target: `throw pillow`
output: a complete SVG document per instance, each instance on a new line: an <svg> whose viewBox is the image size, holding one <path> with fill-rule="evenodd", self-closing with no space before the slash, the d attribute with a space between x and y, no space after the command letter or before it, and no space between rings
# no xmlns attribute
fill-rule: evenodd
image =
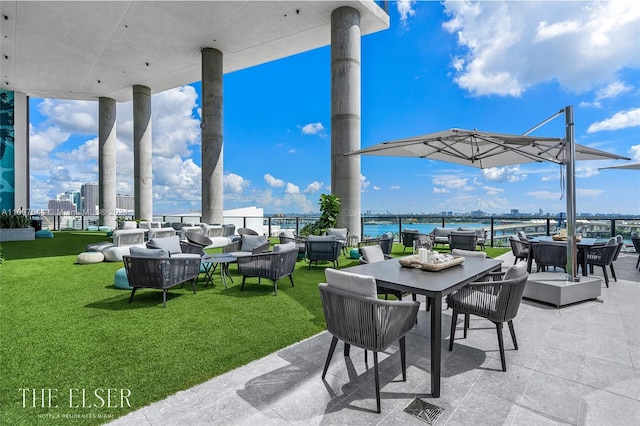
<svg viewBox="0 0 640 426"><path fill-rule="evenodd" d="M377 298L377 289L376 282L374 277L335 270L335 269L329 268L325 269L325 274L328 286L332 287L361 296Z"/></svg>

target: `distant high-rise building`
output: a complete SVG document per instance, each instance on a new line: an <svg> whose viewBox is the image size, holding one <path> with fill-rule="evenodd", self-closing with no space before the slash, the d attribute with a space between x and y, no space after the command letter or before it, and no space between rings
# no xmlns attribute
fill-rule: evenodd
<svg viewBox="0 0 640 426"><path fill-rule="evenodd" d="M99 207L99 187L97 183L86 183L81 186L81 205L79 211L84 215L97 215Z"/></svg>
<svg viewBox="0 0 640 426"><path fill-rule="evenodd" d="M67 199L57 199L55 200L48 200L48 210L49 214L58 215L76 215L76 205L71 201Z"/></svg>
<svg viewBox="0 0 640 426"><path fill-rule="evenodd" d="M519 215L520 211L519 213L519 209L511 209L511 210L510 214L513 215Z"/></svg>
<svg viewBox="0 0 640 426"><path fill-rule="evenodd" d="M132 195L126 195L118 194L116 197L116 208L129 211L133 211L135 209L134 200L134 196Z"/></svg>

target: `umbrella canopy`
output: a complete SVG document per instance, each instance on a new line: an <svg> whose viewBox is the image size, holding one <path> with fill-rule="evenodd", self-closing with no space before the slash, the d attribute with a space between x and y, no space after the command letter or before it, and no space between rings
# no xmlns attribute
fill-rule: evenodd
<svg viewBox="0 0 640 426"><path fill-rule="evenodd" d="M640 163L630 163L632 164L627 164L616 166L612 166L600 168L598 170L612 169L631 170L640 170Z"/></svg>
<svg viewBox="0 0 640 426"><path fill-rule="evenodd" d="M403 139L385 142L349 153L350 154L425 158L485 169L486 168L536 162L551 162L559 164L566 164L566 138L556 138L514 135L471 130L454 129ZM626 159L624 157L576 144L575 149L575 160L614 159Z"/></svg>
<svg viewBox="0 0 640 426"><path fill-rule="evenodd" d="M385 142L344 155L369 155L425 158L480 168L488 168L536 162L551 162L566 166L567 196L567 224L568 242L567 271L571 280L578 281L577 270L577 251L575 237L575 177L574 166L575 160L628 159L624 157L580 145L574 143L573 124L573 107L567 107L528 131L523 135L514 135L480 131L476 130L452 129L420 136ZM528 134L561 114L565 114L566 124L566 138L557 138L530 136Z"/></svg>

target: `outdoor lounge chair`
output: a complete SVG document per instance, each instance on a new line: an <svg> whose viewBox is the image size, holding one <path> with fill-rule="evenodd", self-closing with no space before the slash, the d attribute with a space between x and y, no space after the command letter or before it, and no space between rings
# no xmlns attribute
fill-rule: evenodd
<svg viewBox="0 0 640 426"><path fill-rule="evenodd" d="M295 243L296 246L300 255L304 255L305 251L305 238L300 237L295 235L293 231L289 230L284 230L279 233L279 240L280 244L285 244L291 242Z"/></svg>
<svg viewBox="0 0 640 426"><path fill-rule="evenodd" d="M448 306L453 309L449 347L452 352L455 337L458 314L475 315L487 319L496 325L502 368L506 372L506 364L502 331L504 321L508 323L515 350L518 349L515 332L512 320L516 317L528 277L526 270L526 264L520 263L509 268L504 274L503 280L497 281L488 281L476 282L464 287L447 297ZM464 324L465 337L469 322L465 319Z"/></svg>
<svg viewBox="0 0 640 426"><path fill-rule="evenodd" d="M293 288L294 284L292 275L295 269L298 253L298 249L294 242L283 244L276 244L271 252L265 252L242 257L238 257L238 273L243 276L242 281L241 290L243 290L246 278L251 277L257 277L259 284L261 278L269 279L273 282L274 290L274 294L277 295L277 280L288 276Z"/></svg>
<svg viewBox="0 0 640 426"><path fill-rule="evenodd" d="M403 253L407 247L411 248L413 251L414 244L413 242L416 235L420 233L418 229L403 229L402 233Z"/></svg>
<svg viewBox="0 0 640 426"><path fill-rule="evenodd" d="M362 247L370 245L379 245L384 255L390 256L392 251L393 243L393 233L387 232L378 238L366 239L363 240L358 243L359 252Z"/></svg>
<svg viewBox="0 0 640 426"><path fill-rule="evenodd" d="M325 233L326 236L334 235L336 240L340 242L342 247L342 250L346 257L347 253L346 253L348 242L349 236L349 232L347 228L328 228Z"/></svg>
<svg viewBox="0 0 640 426"><path fill-rule="evenodd" d="M129 284L132 290L129 302L130 304L138 288L149 288L162 290L163 307L166 307L167 290L176 285L191 281L193 292L196 293L196 281L199 275L201 259L199 255L195 255L175 257L170 257L167 251L162 249L131 248L132 254L123 256L123 260Z"/></svg>
<svg viewBox="0 0 640 426"><path fill-rule="evenodd" d="M326 376L338 340L344 341L344 356L349 356L350 344L365 350L365 363L368 350L373 351L374 359L374 371L377 412L381 412L379 377L378 366L378 352L384 351L396 341L399 341L403 382L406 380L405 335L414 327L420 303L413 301L399 301L381 300L377 298L376 280L372 277L339 271L328 268L325 272L327 283L318 284L328 332L333 336L323 370L322 379Z"/></svg>
<svg viewBox="0 0 640 426"><path fill-rule="evenodd" d="M450 232L448 239L450 241L448 242L450 249L457 249L469 251L475 251L477 244L478 238L477 234L473 231L458 231L454 230Z"/></svg>
<svg viewBox="0 0 640 426"><path fill-rule="evenodd" d="M336 240L335 235L323 236L315 236L311 235L307 238L306 245L306 255L309 262L308 269L310 269L311 263L315 261L316 267L318 261L331 261L334 267L338 267L338 261L342 248L342 243Z"/></svg>
<svg viewBox="0 0 640 426"><path fill-rule="evenodd" d="M617 278L615 272L614 264L615 262L618 258L620 252L624 244L624 241L622 235L618 235L614 238L616 238L618 244L618 248L614 256L610 265L609 264L610 268L611 274L615 281L617 282Z"/></svg>
<svg viewBox="0 0 640 426"><path fill-rule="evenodd" d="M246 233L247 234L241 234L240 238L227 245L222 247L222 252L230 254L236 257L248 256L254 254L262 253L269 250L270 243L265 236Z"/></svg>

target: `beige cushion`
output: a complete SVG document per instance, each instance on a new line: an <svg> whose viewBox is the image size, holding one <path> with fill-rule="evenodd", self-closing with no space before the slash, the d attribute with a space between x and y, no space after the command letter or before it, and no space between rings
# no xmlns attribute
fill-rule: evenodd
<svg viewBox="0 0 640 426"><path fill-rule="evenodd" d="M385 260L384 253L379 245L371 245L369 246L364 246L360 248L361 253L363 258L367 263L371 263L380 262Z"/></svg>
<svg viewBox="0 0 640 426"><path fill-rule="evenodd" d="M506 280L515 279L520 277L526 274L527 272L527 262L520 262L515 265L510 267L506 272L503 279Z"/></svg>
<svg viewBox="0 0 640 426"><path fill-rule="evenodd" d="M374 277L346 272L330 268L324 269L328 286L335 288L361 296L377 298L377 292L376 281Z"/></svg>
<svg viewBox="0 0 640 426"><path fill-rule="evenodd" d="M104 256L102 252L96 251L86 252L80 253L77 257L77 264L89 264L102 262L104 260Z"/></svg>

